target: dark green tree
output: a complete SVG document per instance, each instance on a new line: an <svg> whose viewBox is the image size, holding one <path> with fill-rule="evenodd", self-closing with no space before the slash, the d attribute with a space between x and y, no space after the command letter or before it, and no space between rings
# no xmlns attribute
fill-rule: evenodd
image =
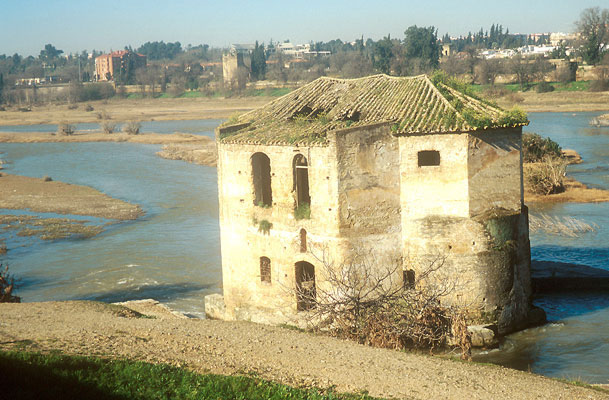
<svg viewBox="0 0 609 400"><path fill-rule="evenodd" d="M415 25L408 28L405 32L404 46L406 51L406 57L411 59L418 58L432 69L434 69L438 67L441 49L437 39L437 31L435 27L431 26L426 28L422 27L420 28Z"/></svg>
<svg viewBox="0 0 609 400"><path fill-rule="evenodd" d="M251 75L253 80L264 80L266 73L266 57L265 53L264 44L260 45L257 40L255 43L255 47L251 56Z"/></svg>
<svg viewBox="0 0 609 400"><path fill-rule="evenodd" d="M391 62L393 55L392 49L393 45L390 36L387 36L380 40L375 43L372 56L373 65L376 69L385 74L389 74L391 69Z"/></svg>
<svg viewBox="0 0 609 400"><path fill-rule="evenodd" d="M42 50L41 50L39 58L42 60L48 61L53 60L59 57L63 52L63 50L59 50L55 48L52 44L46 44L44 49Z"/></svg>
<svg viewBox="0 0 609 400"><path fill-rule="evenodd" d="M183 52L180 42L171 43L166 43L162 41L156 41L154 42L147 42L145 43L137 49L137 52L141 54L146 55L149 60L173 59L179 54Z"/></svg>
<svg viewBox="0 0 609 400"><path fill-rule="evenodd" d="M587 63L596 65L601 61L606 50L603 50L605 44L609 43L609 9L602 10L598 7L585 9L581 14L580 18L576 23L584 44L581 49L582 56Z"/></svg>

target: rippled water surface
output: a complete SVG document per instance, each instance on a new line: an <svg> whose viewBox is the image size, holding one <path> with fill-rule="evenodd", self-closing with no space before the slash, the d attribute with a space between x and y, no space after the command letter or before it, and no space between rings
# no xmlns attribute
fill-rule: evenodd
<svg viewBox="0 0 609 400"><path fill-rule="evenodd" d="M26 301L77 299L93 299L107 301L121 301L133 299L154 298L179 310L199 316L203 314L203 296L219 290L221 280L216 169L160 158L154 154L160 146L122 143L33 143L29 144L0 144L1 157L8 163L5 167L8 173L39 177L47 175L59 181L90 186L114 197L141 205L147 215L136 221L124 222L113 225L98 237L85 240L61 240L50 243L32 240L27 245L9 250L7 260L13 273L21 280L19 294Z"/></svg>

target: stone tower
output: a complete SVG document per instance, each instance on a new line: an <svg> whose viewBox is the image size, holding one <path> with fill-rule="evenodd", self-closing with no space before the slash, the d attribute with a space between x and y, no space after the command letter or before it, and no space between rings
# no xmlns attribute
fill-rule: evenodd
<svg viewBox="0 0 609 400"><path fill-rule="evenodd" d="M401 78L378 75L352 80L321 78L219 127L216 132L218 145L218 173L223 281L223 296L213 295L206 298L206 310L211 316L277 323L285 321L311 306L299 293L315 294L315 290L330 285L321 271L364 254L378 265L399 264L404 285L431 264L439 265L438 273L430 277L428 285L445 278L456 284L444 301L468 308L471 323L495 323L502 334L523 326L530 310L530 258L527 211L523 203L521 145L521 127L528 122L522 113L505 111L462 92L447 79L422 77Z"/></svg>

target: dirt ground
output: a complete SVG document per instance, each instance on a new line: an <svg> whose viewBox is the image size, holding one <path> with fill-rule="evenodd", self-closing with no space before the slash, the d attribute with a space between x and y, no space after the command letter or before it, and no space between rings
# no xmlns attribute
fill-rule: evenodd
<svg viewBox="0 0 609 400"><path fill-rule="evenodd" d="M156 154L163 158L177 160L181 160L196 164L209 166L213 167L217 165L217 151L215 142L213 140L206 138L207 139L197 143L175 144L164 145L161 151L157 152Z"/></svg>
<svg viewBox="0 0 609 400"><path fill-rule="evenodd" d="M223 119L261 106L276 98L262 97L224 98L113 99L86 103L32 106L29 112L19 111L19 107L10 107L0 113L0 125L47 124L90 122L100 122L103 116L117 122L136 120L142 121L157 120L177 120L219 118ZM496 100L499 105L508 109L516 105L528 112L564 112L609 111L609 92L561 92L539 93L530 91L517 94L524 100L516 103L505 97ZM87 104L93 107L93 111L86 111Z"/></svg>
<svg viewBox="0 0 609 400"><path fill-rule="evenodd" d="M2 174L0 178L0 208L13 209L29 209L36 212L47 212L52 213L82 215L118 220L133 220L144 214L142 209L136 205L112 198L90 187L76 185L23 176Z"/></svg>
<svg viewBox="0 0 609 400"><path fill-rule="evenodd" d="M47 124L57 124L63 122L71 123L98 122L104 117L116 122L121 122L133 120L141 121L160 120L217 119L227 118L234 114L244 112L263 105L274 98L262 97L226 98L179 98L135 99L113 99L76 104L71 106L66 104L32 106L29 112L19 111L19 107L12 107L0 112L0 125ZM93 111L86 111L87 104L93 106Z"/></svg>
<svg viewBox="0 0 609 400"><path fill-rule="evenodd" d="M567 92L563 91L559 92L539 93L532 91L518 93L522 98L523 102L516 102L510 101L506 96L495 100L502 108L509 109L516 105L527 112L576 112L599 111L605 111L609 110L609 92Z"/></svg>
<svg viewBox="0 0 609 400"><path fill-rule="evenodd" d="M124 142L145 144L149 144L204 143L208 143L212 139L200 135L196 135L181 133L165 134L147 133L143 133L135 135L130 135L122 133L117 133L107 134L99 132L77 132L71 135L60 135L47 133L29 132L12 133L4 132L0 132L0 143L38 143L59 142L68 143L91 142Z"/></svg>
<svg viewBox="0 0 609 400"><path fill-rule="evenodd" d="M437 357L368 347L351 342L275 327L243 322L185 319L177 316L151 302L136 302L128 306L138 312L155 318L138 318L139 314L119 306L90 302L46 302L18 304L0 304L0 348L39 351L58 350L69 354L92 355L170 363L205 373L253 375L299 387L333 387L340 392L368 392L371 396L417 399L608 399L609 393L572 385L532 374L495 366L461 362Z"/></svg>

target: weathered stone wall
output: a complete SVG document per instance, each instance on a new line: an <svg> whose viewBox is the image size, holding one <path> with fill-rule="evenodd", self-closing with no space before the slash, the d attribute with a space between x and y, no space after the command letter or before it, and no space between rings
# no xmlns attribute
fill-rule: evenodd
<svg viewBox="0 0 609 400"><path fill-rule="evenodd" d="M294 292L295 278L295 263L299 261L311 262L321 273L320 261L313 257L325 249L330 259L342 259L339 231L337 174L335 151L328 147L269 146L252 145L218 144L218 177L224 293L227 310L235 317L239 310L250 307L268 309L271 314L278 312L286 314L295 311L296 301ZM295 194L293 183L292 163L296 154L302 154L308 159L309 181L311 201L311 218L298 220L294 218ZM272 207L266 208L254 205L254 193L251 158L255 152L264 152L271 160ZM271 260L271 284L260 282L260 259L263 255ZM300 252L300 229L306 229L308 249L316 246L315 254ZM260 231L260 221L269 221L273 226L268 232ZM323 277L315 276L322 282Z"/></svg>
<svg viewBox="0 0 609 400"><path fill-rule="evenodd" d="M222 56L223 70L223 80L225 85L236 88L244 88L247 82L251 63L250 57L241 53L234 54L226 54Z"/></svg>
<svg viewBox="0 0 609 400"><path fill-rule="evenodd" d="M521 186L522 180L521 147L521 128L513 128L488 132L468 134L468 169L469 215L474 216L492 209L504 209L519 213L523 203Z"/></svg>
<svg viewBox="0 0 609 400"><path fill-rule="evenodd" d="M403 136L399 137L401 198L403 229L405 223L411 219L429 216L444 216L465 217L469 216L468 176L467 153L467 135L461 134L448 134L436 135L423 135ZM440 165L418 167L418 151L440 151Z"/></svg>
<svg viewBox="0 0 609 400"><path fill-rule="evenodd" d="M338 167L339 223L341 236L350 239L346 262L350 262L355 256L360 258L365 255L367 263L383 268L401 265L401 234L398 139L392 135L388 124L380 124L374 127L356 128L340 131L333 137L336 148Z"/></svg>
<svg viewBox="0 0 609 400"><path fill-rule="evenodd" d="M519 129L489 131L478 134L409 136L400 138L402 197L402 226L404 269L413 269L418 277L432 269L438 268L425 282L430 288L449 293L444 298L444 302L467 308L472 323L496 323L501 334L512 331L526 320L530 306L530 248L528 234L527 212L522 203L521 134ZM421 150L440 150L440 166L418 167L415 153Z"/></svg>
<svg viewBox="0 0 609 400"><path fill-rule="evenodd" d="M368 265L381 267L399 265L396 280L402 269L413 270L419 276L431 267L439 267L424 283L447 293L443 298L446 303L467 307L472 323L496 323L501 334L523 326L530 308L530 250L526 207L522 206L521 129L497 130L474 134L432 134L394 137L386 123L371 127L347 129L330 133L327 146L315 146L236 144L218 143L218 173L224 297L228 317L269 322L285 321L297 313L295 263L305 260L315 266L315 278L318 289L328 288L326 268L339 268L357 257L365 257ZM294 185L293 160L299 154L307 159L311 214L309 219L296 220L294 213L297 197ZM270 160L272 203L267 207L256 205L251 156L258 152L264 153ZM419 166L419 151L439 151L439 165ZM260 270L260 256L271 259L271 282L262 282ZM300 229L307 230L307 250L301 251ZM262 222L273 224L265 232Z"/></svg>

